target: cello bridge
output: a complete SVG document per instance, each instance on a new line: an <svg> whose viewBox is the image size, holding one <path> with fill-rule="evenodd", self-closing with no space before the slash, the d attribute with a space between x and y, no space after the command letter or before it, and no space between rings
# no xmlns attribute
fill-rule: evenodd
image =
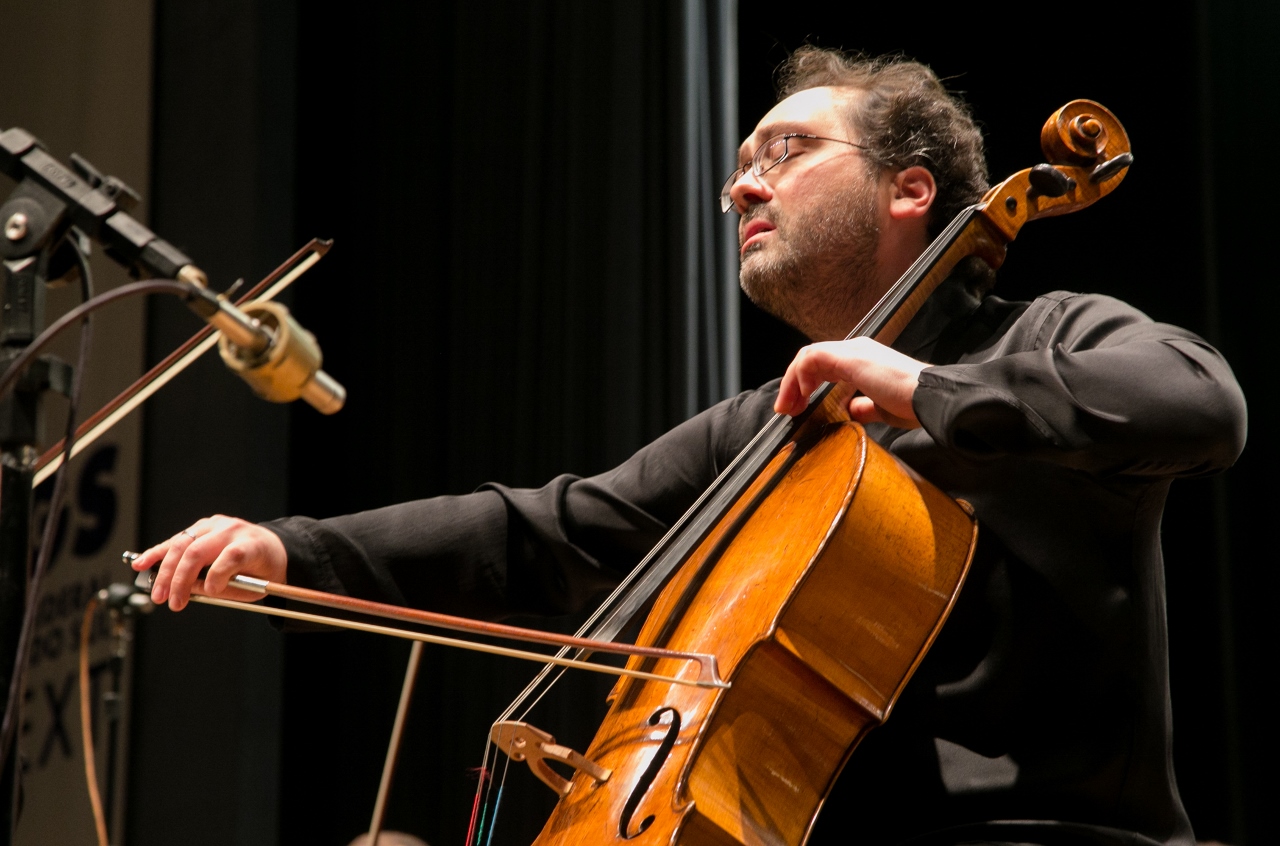
<svg viewBox="0 0 1280 846"><path fill-rule="evenodd" d="M554 736L527 723L516 721L501 721L493 725L490 736L491 741L514 761L528 763L535 776L545 783L560 796L566 796L572 788L572 781L565 778L551 768L548 762L553 761L567 766L590 777L598 784L608 780L612 771L602 767L571 748L556 744Z"/></svg>

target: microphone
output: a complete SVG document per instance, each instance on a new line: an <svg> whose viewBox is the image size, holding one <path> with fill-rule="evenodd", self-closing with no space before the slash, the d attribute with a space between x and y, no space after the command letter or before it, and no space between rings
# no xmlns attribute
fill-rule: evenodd
<svg viewBox="0 0 1280 846"><path fill-rule="evenodd" d="M246 381L257 395L269 401L282 403L302 399L324 415L333 414L343 407L347 395L344 387L321 369L322 355L314 336L299 325L284 305L273 302L253 302L241 308L231 303L224 295L212 293L208 288L205 274L191 263L178 271L177 278L192 285L194 290L188 306L208 323L222 333L219 343L219 352L226 366Z"/></svg>
<svg viewBox="0 0 1280 846"><path fill-rule="evenodd" d="M321 354L314 337L293 319L286 308L273 303L258 303L239 310L223 296L209 292L206 275L182 251L165 241L126 213L137 203L139 195L115 177L106 176L81 157L73 155L71 169L49 155L38 140L23 129L0 130L0 171L19 181L19 188L5 204L5 233L0 239L0 259L26 256L73 225L103 244L106 254L127 268L134 277L176 278L193 286L188 306L222 333L220 352L225 364L247 382L259 396L276 403L303 399L325 415L337 412L345 403L345 389L320 369Z"/></svg>

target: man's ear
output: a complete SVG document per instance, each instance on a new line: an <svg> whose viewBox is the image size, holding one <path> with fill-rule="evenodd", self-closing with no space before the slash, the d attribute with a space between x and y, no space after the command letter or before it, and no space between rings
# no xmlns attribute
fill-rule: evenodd
<svg viewBox="0 0 1280 846"><path fill-rule="evenodd" d="M889 216L901 220L926 217L936 197L936 183L931 172L923 166L912 166L896 173L890 187Z"/></svg>

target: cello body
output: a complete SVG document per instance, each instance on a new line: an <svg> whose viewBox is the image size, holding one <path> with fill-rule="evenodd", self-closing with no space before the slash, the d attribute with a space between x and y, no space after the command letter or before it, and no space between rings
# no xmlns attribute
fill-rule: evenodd
<svg viewBox="0 0 1280 846"><path fill-rule="evenodd" d="M536 842L540 846L612 843L771 846L804 844L831 786L861 738L884 720L951 611L971 562L977 529L972 511L929 484L870 440L848 417L849 386L828 386L811 397L808 418L731 503L664 586L637 640L642 645L714 655L731 688L707 691L624 678L612 690L610 711L584 756L592 771L578 769ZM972 257L997 270L1024 223L1085 208L1116 188L1133 162L1127 133L1113 114L1096 102L1075 99L1050 116L1040 133L1047 162L1011 175L955 218L849 335L890 344L961 260ZM692 672L667 659L632 659L629 667L660 667L667 673Z"/></svg>
<svg viewBox="0 0 1280 846"><path fill-rule="evenodd" d="M971 560L977 525L969 510L931 485L870 440L859 425L838 418L833 397L799 437L785 447L663 590L637 641L644 645L713 651L731 688L715 691L622 678L611 693L611 709L585 756L611 773L603 782L579 771L535 844L804 844L827 793L860 738L883 721L951 610ZM653 666L653 659L632 660L636 666ZM676 661L666 671L681 672Z"/></svg>

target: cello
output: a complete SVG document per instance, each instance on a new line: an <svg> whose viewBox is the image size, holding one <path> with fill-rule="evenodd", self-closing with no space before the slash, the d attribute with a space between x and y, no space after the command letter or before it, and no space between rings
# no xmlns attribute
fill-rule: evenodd
<svg viewBox="0 0 1280 846"><path fill-rule="evenodd" d="M507 715L492 728L491 741L516 760L525 760L561 797L535 844L804 844L833 783L861 739L884 720L945 622L965 579L978 529L972 509L941 492L878 446L848 416L849 387L827 384L816 391L799 417L775 417L583 629L584 636L608 640L655 584L666 582L636 641L640 646L714 655L729 688L696 688L621 677L609 695L609 713L585 753L569 755L551 736ZM1011 176L957 216L850 334L890 345L959 262L974 257L996 270L1004 260L1006 247L1029 220L1069 213L1091 204L1117 187L1133 160L1126 131L1107 109L1091 101L1077 99L1053 113L1040 132L1046 162ZM689 672L660 658L632 657L628 668L653 672ZM545 671L516 704L537 698L549 673ZM569 780L547 767L548 758L576 770Z"/></svg>

